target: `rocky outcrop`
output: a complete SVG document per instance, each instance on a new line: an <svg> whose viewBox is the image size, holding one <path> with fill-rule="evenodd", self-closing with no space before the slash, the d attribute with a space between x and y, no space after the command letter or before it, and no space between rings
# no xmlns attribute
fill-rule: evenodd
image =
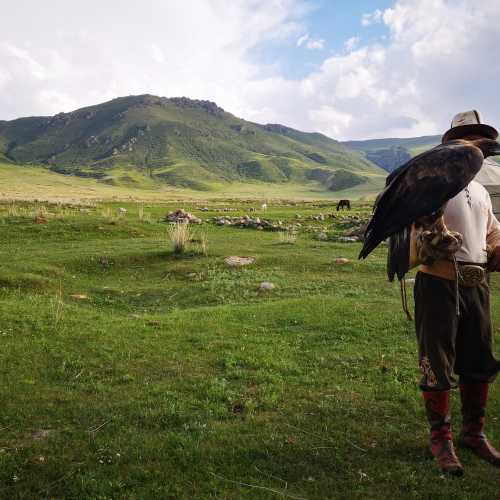
<svg viewBox="0 0 500 500"><path fill-rule="evenodd" d="M170 212L165 216L164 221L166 222L175 223L202 224L202 220L190 213L182 209L177 209L177 210Z"/></svg>

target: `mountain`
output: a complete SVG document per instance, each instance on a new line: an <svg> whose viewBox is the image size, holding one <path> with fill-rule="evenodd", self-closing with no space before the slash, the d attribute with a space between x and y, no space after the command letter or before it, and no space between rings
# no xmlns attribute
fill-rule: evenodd
<svg viewBox="0 0 500 500"><path fill-rule="evenodd" d="M378 139L359 141L346 141L341 143L348 148L364 153L367 159L389 172L392 171L400 165L408 161L410 158L435 146L441 142L441 136L438 135L434 136L425 136L413 138L394 138Z"/></svg>
<svg viewBox="0 0 500 500"><path fill-rule="evenodd" d="M375 192L383 183L384 172L365 157L363 152L353 150L319 133L305 133L277 124L260 125L236 117L209 101L141 95L117 98L104 103L49 117L32 117L0 122L0 159L22 165L43 165L50 170L63 174L94 178L103 183L135 187L152 186L162 183L199 190L210 190L215 186L235 182L295 183L314 184L321 190L335 191L365 187Z"/></svg>

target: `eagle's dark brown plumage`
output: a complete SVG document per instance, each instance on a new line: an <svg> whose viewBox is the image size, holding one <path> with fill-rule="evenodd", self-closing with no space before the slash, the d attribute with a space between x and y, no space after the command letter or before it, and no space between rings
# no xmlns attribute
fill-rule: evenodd
<svg viewBox="0 0 500 500"><path fill-rule="evenodd" d="M446 203L466 187L480 170L485 157L500 154L500 145L495 140L479 138L475 140L456 140L447 142L417 156L398 168L388 176L385 189L379 195L374 206L374 212L365 232L364 244L358 258L365 258L383 241L389 237L388 273L389 281L393 280L395 275L401 280L409 269L410 237L411 227L415 222L429 225L437 224L444 235L447 231L442 216Z"/></svg>

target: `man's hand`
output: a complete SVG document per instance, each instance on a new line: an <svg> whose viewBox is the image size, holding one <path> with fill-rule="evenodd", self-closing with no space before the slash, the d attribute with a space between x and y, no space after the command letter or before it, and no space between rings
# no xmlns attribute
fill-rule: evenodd
<svg viewBox="0 0 500 500"><path fill-rule="evenodd" d="M496 247L492 249L491 253L489 253L487 268L488 271L500 271L500 246L496 246Z"/></svg>

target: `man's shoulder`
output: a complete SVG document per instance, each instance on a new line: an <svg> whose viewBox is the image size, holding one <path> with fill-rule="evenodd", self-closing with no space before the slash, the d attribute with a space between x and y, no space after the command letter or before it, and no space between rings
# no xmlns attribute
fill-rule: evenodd
<svg viewBox="0 0 500 500"><path fill-rule="evenodd" d="M477 181L473 180L469 185L469 190L474 192L475 194L484 196L489 198L489 193L487 189L480 183Z"/></svg>

